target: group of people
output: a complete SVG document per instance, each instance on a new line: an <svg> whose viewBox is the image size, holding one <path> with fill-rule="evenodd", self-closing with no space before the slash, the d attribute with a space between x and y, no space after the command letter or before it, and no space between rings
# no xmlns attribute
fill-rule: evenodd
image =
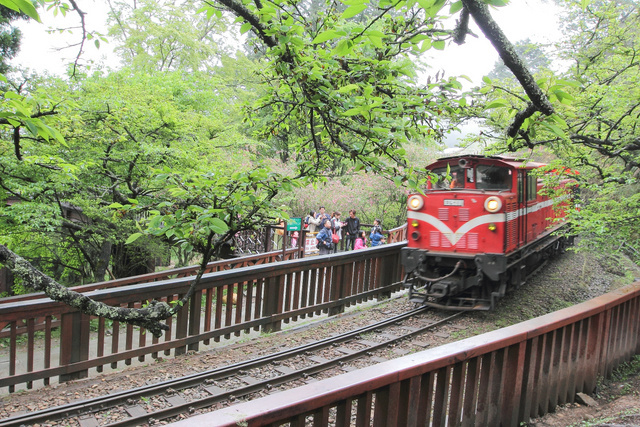
<svg viewBox="0 0 640 427"><path fill-rule="evenodd" d="M321 255L337 252L338 244L340 240L344 237L346 242L346 250L354 250L367 247L366 232L360 229L360 221L356 214L356 210L350 210L348 218L343 222L340 218L342 213L335 211L330 215L325 211L324 206L321 206L318 213L311 211L306 217L304 222L309 232L317 232L316 238L317 242L317 246ZM380 220L376 219L369 236L371 242L371 246L377 246L384 242L384 237Z"/></svg>

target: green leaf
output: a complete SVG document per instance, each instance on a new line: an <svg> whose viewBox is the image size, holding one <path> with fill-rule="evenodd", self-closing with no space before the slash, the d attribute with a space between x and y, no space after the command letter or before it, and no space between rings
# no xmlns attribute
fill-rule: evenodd
<svg viewBox="0 0 640 427"><path fill-rule="evenodd" d="M337 32L338 31L332 30L328 30L321 33L317 36L314 39L312 43L317 44L325 42L333 39L338 38L342 35Z"/></svg>
<svg viewBox="0 0 640 427"><path fill-rule="evenodd" d="M510 105L508 101L504 99L499 99L491 102L487 105L486 104L485 109L499 108L508 106Z"/></svg>
<svg viewBox="0 0 640 427"><path fill-rule="evenodd" d="M563 130L561 129L556 125L552 123L545 121L546 122L542 122L542 125L555 135L561 138L565 138L565 134Z"/></svg>
<svg viewBox="0 0 640 427"><path fill-rule="evenodd" d="M440 50L444 50L445 46L445 41L441 40L437 40L437 41L432 42L432 45L435 49Z"/></svg>
<svg viewBox="0 0 640 427"><path fill-rule="evenodd" d="M583 86L578 82L572 80L560 79L555 82L559 85L570 86L576 88Z"/></svg>
<svg viewBox="0 0 640 427"><path fill-rule="evenodd" d="M252 24L248 22L246 22L241 26L240 31L241 32L239 33L244 34L250 30L251 30L252 26Z"/></svg>
<svg viewBox="0 0 640 427"><path fill-rule="evenodd" d="M423 9L428 10L434 5L435 1L436 0L417 0L419 5L423 8Z"/></svg>
<svg viewBox="0 0 640 427"><path fill-rule="evenodd" d="M348 7L343 13L341 17L341 19L348 19L353 17L357 15L368 8L366 4L359 4L357 5L353 5Z"/></svg>
<svg viewBox="0 0 640 427"><path fill-rule="evenodd" d="M554 93L561 103L568 105L570 105L574 100L575 102L575 98L571 95L570 94L560 90L555 90Z"/></svg>
<svg viewBox="0 0 640 427"><path fill-rule="evenodd" d="M213 7L207 6L205 6L199 9L198 9L196 13L199 13L206 12L206 15L207 19L211 19L214 15L219 18L223 17L221 11Z"/></svg>
<svg viewBox="0 0 640 427"><path fill-rule="evenodd" d="M509 0L484 0L485 3L494 6L499 7L506 6L509 2Z"/></svg>
<svg viewBox="0 0 640 427"><path fill-rule="evenodd" d="M340 88L337 92L342 93L347 93L352 92L359 89L359 86L356 84L350 84Z"/></svg>
<svg viewBox="0 0 640 427"><path fill-rule="evenodd" d="M212 218L210 227L212 231L218 234L222 234L226 233L229 229L226 223L220 219L218 218Z"/></svg>
<svg viewBox="0 0 640 427"><path fill-rule="evenodd" d="M457 1L451 4L449 13L452 14L454 14L461 10L463 7L462 1L460 0L461 1Z"/></svg>
<svg viewBox="0 0 640 427"><path fill-rule="evenodd" d="M109 208L122 208L123 206L122 204L115 202L107 206Z"/></svg>
<svg viewBox="0 0 640 427"><path fill-rule="evenodd" d="M30 133L34 136L38 136L39 133L38 128L33 121L29 120L27 121L25 121L25 126L26 125ZM47 139L49 138L45 137L46 140L49 140Z"/></svg>
<svg viewBox="0 0 640 427"><path fill-rule="evenodd" d="M332 51L332 55L342 56L347 54L352 50L353 46L353 41L351 40L341 40L336 47Z"/></svg>
<svg viewBox="0 0 640 427"><path fill-rule="evenodd" d="M363 111L362 107L356 107L345 111L343 114L345 116L354 116L362 113Z"/></svg>
<svg viewBox="0 0 640 427"><path fill-rule="evenodd" d="M487 76L483 76L482 79L482 81L488 85L491 85L492 84L492 80Z"/></svg>
<svg viewBox="0 0 640 427"><path fill-rule="evenodd" d="M38 22L42 22L35 8L31 2L26 0L0 0L0 5L3 5L13 10L22 12L31 18Z"/></svg>
<svg viewBox="0 0 640 427"><path fill-rule="evenodd" d="M384 45L382 41L382 37L367 35L368 38L374 46L381 49L382 48L384 48Z"/></svg>
<svg viewBox="0 0 640 427"><path fill-rule="evenodd" d="M133 233L125 242L125 244L130 244L137 240L137 239L143 235L142 233Z"/></svg>

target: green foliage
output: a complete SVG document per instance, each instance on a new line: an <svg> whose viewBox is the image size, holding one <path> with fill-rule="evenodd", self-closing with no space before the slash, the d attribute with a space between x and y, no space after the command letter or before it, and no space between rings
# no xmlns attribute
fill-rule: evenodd
<svg viewBox="0 0 640 427"><path fill-rule="evenodd" d="M640 184L631 184L622 186L612 182L590 186L584 185L582 191L582 196L585 201L580 210L572 213L575 232L586 238L581 243L590 247L596 244L611 255L623 254L634 260L636 263L640 263L640 230L638 226L638 218L640 218Z"/></svg>
<svg viewBox="0 0 640 427"><path fill-rule="evenodd" d="M175 71L190 72L211 70L218 66L225 48L218 35L226 30L227 23L223 16L213 15L209 16L196 13L196 2L192 0L177 2L169 1L143 0L132 3L123 1L111 3L112 7L109 18L110 28L109 33L118 43L116 50L122 58L123 62L148 71Z"/></svg>
<svg viewBox="0 0 640 427"><path fill-rule="evenodd" d="M165 190L155 198L154 205L157 209L150 209L145 231L156 236L162 236L175 244L178 244L188 252L194 250L200 253L206 253L213 244L214 251L219 251L223 243L230 241L237 231L256 228L264 224L275 221L275 217L286 217L285 213L276 209L273 205L272 200L287 179L271 173L260 167L235 172L230 174L226 173L231 164L212 172L176 173L166 168L154 179Z"/></svg>
<svg viewBox="0 0 640 427"><path fill-rule="evenodd" d="M250 28L268 48L265 67L260 75L265 92L249 111L251 123L256 127L258 140L278 140L283 160L293 159L303 175L325 176L345 162L350 163L354 169L400 177L398 182L418 187L423 177L419 170L406 165L403 145L412 140L434 145L442 135L444 124L440 121L444 114L454 114L460 107L457 98L462 87L456 78L422 86L417 83L417 68L413 57L432 47L439 47L450 37L448 32L437 28L438 14L446 2L422 2L418 8L411 3L382 1L374 8L364 1L349 2L346 8L331 2L317 2L317 8L311 13L286 3L223 2L236 16L243 32Z"/></svg>
<svg viewBox="0 0 640 427"><path fill-rule="evenodd" d="M248 140L236 130L239 122L237 107L227 102L227 91L215 91L215 85L202 85L208 77L175 73L149 74L124 70L107 75L97 74L82 81L69 84L58 81L50 81L47 90L50 98L66 99L58 107L62 112L56 126L66 138L67 146L61 148L42 139L24 139L21 146L25 156L21 161L15 157L11 141L0 141L0 201L13 196L17 202L9 206L0 205L0 226L3 243L19 251L44 271L65 283L77 283L84 280L103 280L111 263L110 277L148 272L149 260L164 255L175 238L165 235L160 239L151 235L139 241L131 237L137 231L136 224L150 217L149 210L158 210L157 204L173 198L188 206L190 198L177 190L166 192L166 182L157 179L158 169L179 177L183 172L212 171L218 176L244 162L250 163L251 154L237 148L246 146ZM216 219L207 219L206 229L227 232ZM184 256L190 258L191 246ZM137 209L124 209L133 205Z"/></svg>
<svg viewBox="0 0 640 427"><path fill-rule="evenodd" d="M22 13L39 22L40 22L40 18L35 8L33 3L27 0L0 0L0 5L16 12Z"/></svg>

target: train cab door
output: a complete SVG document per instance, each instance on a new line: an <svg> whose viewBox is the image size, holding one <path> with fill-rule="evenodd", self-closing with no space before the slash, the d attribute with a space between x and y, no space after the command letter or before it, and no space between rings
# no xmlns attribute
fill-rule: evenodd
<svg viewBox="0 0 640 427"><path fill-rule="evenodd" d="M527 193L528 189L527 182L527 170L518 170L517 183L517 189L518 193L517 198L518 203L517 216L517 230L519 246L520 247L526 243L527 237L527 201L529 198Z"/></svg>

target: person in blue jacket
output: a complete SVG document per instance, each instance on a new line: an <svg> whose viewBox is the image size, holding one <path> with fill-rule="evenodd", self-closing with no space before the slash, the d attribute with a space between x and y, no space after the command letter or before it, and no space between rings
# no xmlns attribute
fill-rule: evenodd
<svg viewBox="0 0 640 427"><path fill-rule="evenodd" d="M384 235L382 234L380 229L376 228L374 228L370 234L370 238L371 246L374 247L379 245L383 243Z"/></svg>
<svg viewBox="0 0 640 427"><path fill-rule="evenodd" d="M320 230L316 236L317 242L317 246L319 250L320 255L328 254L332 252L332 238L331 221L328 219L324 221L324 227Z"/></svg>

